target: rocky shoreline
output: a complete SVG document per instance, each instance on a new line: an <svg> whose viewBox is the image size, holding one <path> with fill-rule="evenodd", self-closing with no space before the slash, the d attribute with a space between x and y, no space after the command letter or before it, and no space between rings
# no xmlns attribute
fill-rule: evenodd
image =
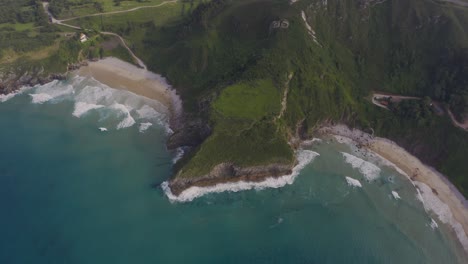
<svg viewBox="0 0 468 264"><path fill-rule="evenodd" d="M22 87L31 87L37 85L43 85L52 81L57 80L65 80L67 77L69 71L78 69L89 64L85 61L83 62L68 65L67 70L63 73L45 73L44 68L36 68L25 70L20 68L4 70L4 72L0 72L0 94L4 95L16 92Z"/></svg>
<svg viewBox="0 0 468 264"><path fill-rule="evenodd" d="M242 181L247 182L260 182L268 178L277 178L282 176L291 174L296 164L271 164L263 166L241 167L231 163L223 163L214 167L212 171L208 174L197 178L186 178L174 177L169 183L169 187L174 195L178 196L185 190L191 187L197 186L198 187L205 187L212 186L223 183L230 183Z"/></svg>

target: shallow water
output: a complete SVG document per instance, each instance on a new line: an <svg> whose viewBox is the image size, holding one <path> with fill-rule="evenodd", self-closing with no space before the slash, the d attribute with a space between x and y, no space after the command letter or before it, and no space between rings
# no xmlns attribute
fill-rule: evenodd
<svg viewBox="0 0 468 264"><path fill-rule="evenodd" d="M457 243L436 218L439 228L431 228L431 217L425 212L413 186L393 169L371 159L366 160L380 169L375 180L368 182L365 168L347 163L343 152L362 158L346 145L326 140L310 148L320 154L301 171L293 183L277 189L252 190L233 193L208 194L187 203L171 203L161 189L155 186L169 178L174 153L167 153L164 144L168 131L165 125L165 109L155 102L121 91L112 90L91 80L75 79L69 82L56 83L50 86L31 89L0 104L0 211L0 263L454 263L467 261L461 258ZM79 115L75 115L80 102L99 106ZM345 175L361 182L363 188L348 186ZM141 131L141 124L152 123L146 130ZM395 199L391 191L397 192L401 199ZM43 99L32 103L39 93ZM105 127L109 131L101 132L99 127ZM71 85L66 92L59 89Z"/></svg>

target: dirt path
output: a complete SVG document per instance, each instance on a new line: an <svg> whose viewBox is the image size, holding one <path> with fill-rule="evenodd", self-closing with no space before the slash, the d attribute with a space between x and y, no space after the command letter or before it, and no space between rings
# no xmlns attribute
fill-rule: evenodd
<svg viewBox="0 0 468 264"><path fill-rule="evenodd" d="M446 110L454 125L463 129L466 131L468 131L468 120L465 120L464 123L462 123L458 122L453 114L450 109L447 108Z"/></svg>
<svg viewBox="0 0 468 264"><path fill-rule="evenodd" d="M106 32L102 31L101 34L107 35L111 35L116 37L120 40L122 44L128 51L133 58L137 63L139 67L144 68L142 69L147 70L147 67L140 58L135 55L133 51L129 48L124 39L119 35L115 33L111 32ZM46 2L42 2L44 9L49 16L51 23L60 25L68 27L79 30L83 30L83 28L63 23L63 21L68 21L74 19L81 18L81 17L77 17L70 19L63 20L59 20L55 19L48 9L50 3ZM155 6L143 6L127 10L119 11L104 13L100 13L91 15L83 16L82 17L97 16L103 14L115 14L120 13L131 12L143 8L155 7L159 7L166 4L175 2L178 0L174 0L170 1L167 1Z"/></svg>
<svg viewBox="0 0 468 264"><path fill-rule="evenodd" d="M284 114L287 108L287 99L289 91L289 83L291 80L293 76L293 73L291 73L288 75L288 79L286 83L285 84L285 90L284 90L282 99L281 104L281 108L280 112L276 118L274 119L276 120L281 119L281 118Z"/></svg>
<svg viewBox="0 0 468 264"><path fill-rule="evenodd" d="M137 57L133 52L127 45L124 40L121 36L115 33L109 32L99 32L102 34L107 35L111 35L116 37L119 38L119 39L124 47L127 49L131 56L132 56L139 66L145 70L147 70L147 67L140 58Z"/></svg>
<svg viewBox="0 0 468 264"><path fill-rule="evenodd" d="M147 6L141 6L126 10L115 11L98 13L94 14L87 15L74 17L60 20L56 20L59 22L64 22L73 20L81 18L98 16L103 15L108 15L125 13L132 12L140 9L147 8L154 8L162 6L170 3L174 3L178 1L179 0L172 0L170 1L166 1L161 3L157 5Z"/></svg>
<svg viewBox="0 0 468 264"><path fill-rule="evenodd" d="M386 106L377 101L376 98L380 98L391 97L393 102L400 102L404 100L419 100L423 99L419 97L408 96L404 96L391 94L381 93L373 93L372 96L372 103L377 106L388 110L390 109ZM468 131L468 120L466 120L462 123L458 122L454 116L450 109L446 108L445 111L452 122L454 126L458 127L466 131ZM441 103L433 101L436 106L440 108L438 105Z"/></svg>

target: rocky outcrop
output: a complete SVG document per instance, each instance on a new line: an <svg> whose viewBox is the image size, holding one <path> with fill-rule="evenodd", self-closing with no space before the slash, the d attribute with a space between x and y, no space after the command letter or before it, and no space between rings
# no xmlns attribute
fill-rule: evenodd
<svg viewBox="0 0 468 264"><path fill-rule="evenodd" d="M64 80L67 76L64 74L49 74L47 75L43 73L43 69L35 69L28 71L21 71L21 69L5 70L0 69L0 94L6 94L11 93L19 89L24 86L34 86L40 84L44 84L50 82L54 80Z"/></svg>
<svg viewBox="0 0 468 264"><path fill-rule="evenodd" d="M211 172L206 175L198 177L175 177L169 184L170 189L174 195L178 195L187 188L194 186L198 186L202 187L207 186L212 186L220 183L244 181L253 182L259 182L269 177L275 178L291 174L295 164L271 164L263 166L243 167L239 167L232 163L223 163L214 167Z"/></svg>
<svg viewBox="0 0 468 264"><path fill-rule="evenodd" d="M194 147L200 145L211 133L211 129L207 122L200 118L188 117L187 116L180 119L182 120L178 120L176 125L170 125L174 132L169 138L167 142L167 149L175 149L181 147Z"/></svg>

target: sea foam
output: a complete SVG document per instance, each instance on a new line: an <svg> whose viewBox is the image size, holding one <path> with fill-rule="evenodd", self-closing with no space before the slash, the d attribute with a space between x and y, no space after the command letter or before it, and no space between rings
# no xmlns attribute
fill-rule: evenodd
<svg viewBox="0 0 468 264"><path fill-rule="evenodd" d="M362 188L362 185L360 181L347 176L345 178L349 186Z"/></svg>
<svg viewBox="0 0 468 264"><path fill-rule="evenodd" d="M55 82L50 83L45 85L39 86L35 89L34 93L29 95L32 97L32 103L39 104L40 104L56 99L62 98L74 93L75 92L73 86L69 85L64 85L60 82L55 81Z"/></svg>
<svg viewBox="0 0 468 264"><path fill-rule="evenodd" d="M454 218L452 213L448 205L442 202L437 195L433 193L432 189L427 185L421 182L415 181L415 185L417 186L420 191L421 198L424 202L423 203L424 208L428 211L433 212L439 219L443 223L450 225L453 229L457 237L466 251L468 251L468 238L464 230L462 225Z"/></svg>
<svg viewBox="0 0 468 264"><path fill-rule="evenodd" d="M298 164L293 169L292 174L283 176L276 178L271 177L259 182L249 182L243 181L228 183L222 183L207 187L203 187L193 186L185 190L177 196L172 193L169 187L169 182L162 182L161 187L169 200L177 202L190 202L197 198L210 193L232 192L236 192L255 189L256 190L262 190L268 188L279 188L289 184L292 184L299 173L302 169L316 158L320 154L316 152L308 150L299 150L297 153Z"/></svg>
<svg viewBox="0 0 468 264"><path fill-rule="evenodd" d="M131 108L130 110L126 105L116 103L112 105L111 108L117 110L121 112L123 116L123 119L119 124L118 123L116 128L119 129L130 127L134 125L136 123L132 116L131 116L130 112Z"/></svg>
<svg viewBox="0 0 468 264"><path fill-rule="evenodd" d="M139 132L143 133L153 125L153 124L149 122L144 122L146 123L140 123L139 130Z"/></svg>
<svg viewBox="0 0 468 264"><path fill-rule="evenodd" d="M397 200L401 199L401 198L397 192L395 191L390 192L392 193L393 198Z"/></svg>
<svg viewBox="0 0 468 264"><path fill-rule="evenodd" d="M105 106L89 103L81 102L77 102L76 101L74 110L73 115L77 117L80 117L87 113L89 111L95 109L103 108Z"/></svg>
<svg viewBox="0 0 468 264"><path fill-rule="evenodd" d="M380 174L381 169L375 165L369 162L345 152L341 152L344 158L346 163L350 164L353 168L358 169L364 176L368 181L372 181L378 178Z"/></svg>
<svg viewBox="0 0 468 264"><path fill-rule="evenodd" d="M0 102L5 102L15 97L16 96L21 94L33 88L34 87L26 87L27 86L20 88L20 89L8 94L0 94Z"/></svg>

